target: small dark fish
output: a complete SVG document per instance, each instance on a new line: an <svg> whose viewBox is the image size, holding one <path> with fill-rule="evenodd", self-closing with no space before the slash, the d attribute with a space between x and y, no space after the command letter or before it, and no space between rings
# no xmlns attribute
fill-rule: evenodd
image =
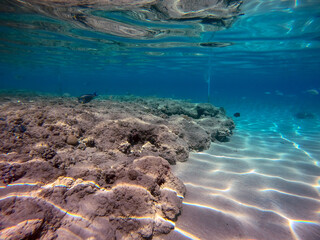
<svg viewBox="0 0 320 240"><path fill-rule="evenodd" d="M0 121L6 121L6 119L1 117L0 116Z"/></svg>
<svg viewBox="0 0 320 240"><path fill-rule="evenodd" d="M86 103L90 102L93 98L97 96L96 92L92 94L86 94L79 97L78 98L78 102L83 104Z"/></svg>
<svg viewBox="0 0 320 240"><path fill-rule="evenodd" d="M240 113L236 112L238 113L234 113L234 117L240 117Z"/></svg>

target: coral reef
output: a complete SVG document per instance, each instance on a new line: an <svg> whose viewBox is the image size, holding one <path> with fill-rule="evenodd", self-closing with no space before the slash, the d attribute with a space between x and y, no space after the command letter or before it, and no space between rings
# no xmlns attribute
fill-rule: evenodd
<svg viewBox="0 0 320 240"><path fill-rule="evenodd" d="M76 236L95 239L149 239L153 236L168 233L174 228L174 223L181 211L183 197L185 193L184 184L170 172L170 165L180 161L186 161L190 151L201 151L209 147L211 141L227 141L234 127L233 121L225 115L225 111L208 104L195 104L177 100L129 97L113 97L112 100L101 98L86 104L80 104L73 98L66 98L42 96L26 96L0 96L0 159L1 178L0 191L0 238L9 239L71 239Z"/></svg>

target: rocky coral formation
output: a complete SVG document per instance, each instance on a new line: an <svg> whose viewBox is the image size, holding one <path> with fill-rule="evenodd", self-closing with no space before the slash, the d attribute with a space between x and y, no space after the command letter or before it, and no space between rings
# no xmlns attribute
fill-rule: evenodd
<svg viewBox="0 0 320 240"><path fill-rule="evenodd" d="M38 174L40 168L33 168L34 164L28 162L21 164L12 162L11 167L21 167L26 169L28 173L23 182L13 183L2 187L0 201L2 230L0 234L0 239L34 239L38 238L47 239L57 238L62 239L73 239L74 235L94 239L148 239L154 235L165 234L174 228L173 221L181 211L182 198L185 191L183 183L171 174L168 162L159 157L145 157L134 160L131 164L125 164L107 169L94 169L90 166L81 172L87 177L95 170L106 181L106 187L102 187L94 181L86 181L80 178L76 178L54 175L43 177ZM51 171L49 165L41 171ZM1 163L1 169L6 168L7 164ZM47 165L38 160L37 165ZM53 182L48 182L49 178Z"/></svg>
<svg viewBox="0 0 320 240"><path fill-rule="evenodd" d="M208 104L195 104L174 100L148 98L116 97L111 100L101 98L86 104L80 104L73 98L13 96L7 97L2 96L0 108L0 159L1 178L0 193L0 239L72 239L76 236L93 239L149 239L153 236L167 233L174 228L174 222L181 211L181 205L185 190L183 183L171 174L170 165L178 161L186 161L190 150L200 151L208 148L211 141L226 141L231 134L234 127L233 121L225 115L224 110Z"/></svg>

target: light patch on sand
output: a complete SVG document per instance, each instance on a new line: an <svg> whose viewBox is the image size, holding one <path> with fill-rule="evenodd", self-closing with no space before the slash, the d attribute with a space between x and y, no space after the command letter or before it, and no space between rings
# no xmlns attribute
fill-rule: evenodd
<svg viewBox="0 0 320 240"><path fill-rule="evenodd" d="M262 157L264 158L258 157L260 158L252 157L240 157L234 156L218 155L213 155L213 154L209 156L217 158L231 159L236 160L234 159L243 160L258 160L258 161L262 159L272 161L279 161L283 159L279 158L270 158ZM205 155L202 153L201 153L201 154Z"/></svg>
<svg viewBox="0 0 320 240"><path fill-rule="evenodd" d="M316 226L320 227L320 224L318 222L303 220L289 220L289 227L291 232L296 240L302 240L302 238L300 238L298 233L297 233L295 229L295 225L299 224L303 224L318 225Z"/></svg>
<svg viewBox="0 0 320 240"><path fill-rule="evenodd" d="M212 211L217 212L228 215L234 217L238 217L241 215L236 213L235 212L223 210L224 209L219 209L212 206L202 204L187 202L183 202L183 205L193 206L194 207L207 209Z"/></svg>
<svg viewBox="0 0 320 240"><path fill-rule="evenodd" d="M191 183L187 182L183 184L188 185L189 185L193 187L202 188L207 190L218 191L226 192L230 190L231 188L231 186L229 186L224 189L215 188L202 185Z"/></svg>
<svg viewBox="0 0 320 240"><path fill-rule="evenodd" d="M201 239L188 232L176 227L174 230L175 231L192 240L201 240Z"/></svg>
<svg viewBox="0 0 320 240"><path fill-rule="evenodd" d="M255 169L252 169L246 172L241 172L243 173L239 172L234 172L228 171L217 169L213 170L210 172L215 173L220 172L225 173L237 175L243 175L255 173Z"/></svg>
<svg viewBox="0 0 320 240"><path fill-rule="evenodd" d="M255 174L270 178L273 178L280 179L287 182L298 183L304 185L311 186L309 187L314 187L314 185L306 183L307 182L298 181L290 179L287 179L279 176L273 175L269 175L267 174L254 172Z"/></svg>
<svg viewBox="0 0 320 240"><path fill-rule="evenodd" d="M238 119L237 131L228 143L213 143L208 151L201 153L192 153L188 162L173 167L174 173L186 184L187 194L183 203L183 211L176 224L176 228L187 229L189 233L202 240L212 240L211 235L217 239L293 239L297 240L318 238L320 231L319 219L320 215L320 176L319 172L320 154L318 148L320 124L313 124L314 131L309 130L302 121L297 125L296 120L287 116L282 120L274 113L258 118L255 114L252 119Z"/></svg>
<svg viewBox="0 0 320 240"><path fill-rule="evenodd" d="M318 199L310 197L298 195L282 191L275 189L262 189L259 191L266 192L271 191L283 194L288 195L295 197L297 197L307 199L314 201L320 202L320 199Z"/></svg>
<svg viewBox="0 0 320 240"><path fill-rule="evenodd" d="M301 151L311 159L313 159L310 155L309 153L304 150L300 148L300 145L296 143L293 141L292 141L285 137L280 133L280 137L284 140L288 142L292 143L295 148Z"/></svg>

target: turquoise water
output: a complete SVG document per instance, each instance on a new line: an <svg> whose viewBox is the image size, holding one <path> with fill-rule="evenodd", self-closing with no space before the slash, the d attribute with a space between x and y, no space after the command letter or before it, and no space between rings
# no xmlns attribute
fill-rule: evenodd
<svg viewBox="0 0 320 240"><path fill-rule="evenodd" d="M1 31L0 54L1 88L17 88L61 94L67 93L74 95L96 91L100 94L127 94L183 98L204 102L208 99L208 79L210 79L210 100L215 103L222 99L252 97L259 100L267 98L276 101L284 99L293 102L309 101L319 100L319 95L305 94L307 90L314 89L319 91L319 77L320 73L319 62L320 5L317 0L295 1L244 1L239 10L242 15L236 17L233 23L225 28L216 23L209 24L197 19L182 20L166 19L146 14L148 10L127 10L128 6L116 11L112 8L109 12L98 6L75 6L67 8L65 4L55 5L50 0L45 2L44 6L34 0L20 1L8 1L2 0L1 5L0 25ZM134 36L109 30L106 26L111 25L108 21L143 31L152 32L141 36ZM87 17L87 24L80 22L80 13ZM89 20L96 20L97 24L93 26ZM57 8L48 7L52 5Z"/></svg>
<svg viewBox="0 0 320 240"><path fill-rule="evenodd" d="M235 112L241 112L241 117L234 119L237 127L229 143L213 143L209 151L192 154L188 162L179 164L173 170L185 182L189 193L185 199L184 210L176 225L176 230L168 235L168 239L254 239L279 240L290 239L313 240L320 239L320 200L319 196L320 164L320 4L319 0L246 0L227 16L219 20L221 12L214 12L209 9L218 0L180 1L199 4L186 9L187 15L179 16L174 12L162 10L156 3L162 1L94 1L74 1L0 0L0 90L7 91L21 90L59 95L72 96L96 92L100 95L131 95L164 97L188 99L194 102L210 102L215 105L224 107L231 117ZM229 8L239 1L221 1L229 3Z"/></svg>
<svg viewBox="0 0 320 240"><path fill-rule="evenodd" d="M313 240L319 239L320 234L319 217L319 208L320 204L319 193L319 164L320 154L318 141L320 137L320 122L315 120L300 122L285 116L289 114L285 110L281 112L274 112L273 116L249 114L246 118L236 121L237 128L231 141L225 144L218 144L214 143L208 151L192 154L188 162L179 164L174 168L175 174L183 180L189 193L184 200L183 214L176 224L177 230L170 234L170 240L182 235L187 239L201 239L205 240L214 239L290 239Z"/></svg>

